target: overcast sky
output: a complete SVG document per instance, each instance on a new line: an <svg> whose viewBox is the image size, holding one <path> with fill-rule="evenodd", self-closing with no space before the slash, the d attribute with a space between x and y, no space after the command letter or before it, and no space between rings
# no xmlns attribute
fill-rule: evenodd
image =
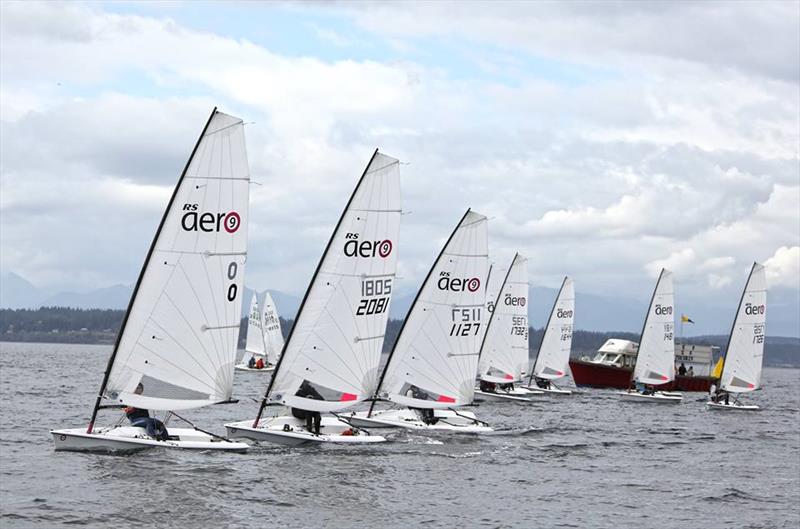
<svg viewBox="0 0 800 529"><path fill-rule="evenodd" d="M0 109L2 158L0 267L51 290L80 290L134 282L166 202L212 106L245 119L252 180L247 285L302 294L352 188L375 147L408 163L401 168L404 211L400 248L401 290L415 290L448 234L468 206L489 216L492 257L503 264L518 250L528 256L532 284L557 288L564 274L575 277L577 291L647 299L661 265L673 269L679 298L737 298L753 260L767 263L770 286L800 289L800 2L635 2L394 3L278 4L1 3Z"/></svg>

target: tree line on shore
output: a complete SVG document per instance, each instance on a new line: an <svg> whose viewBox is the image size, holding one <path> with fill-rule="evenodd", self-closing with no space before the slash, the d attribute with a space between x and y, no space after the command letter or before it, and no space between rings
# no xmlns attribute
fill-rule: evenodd
<svg viewBox="0 0 800 529"><path fill-rule="evenodd" d="M125 311L109 309L81 309L61 307L43 307L38 309L0 309L0 341L105 344L113 344ZM800 338L768 337L765 350L765 365L800 366ZM638 335L630 332L598 332L575 330L573 334L572 356L592 355L608 338L615 338L638 341ZM684 342L699 345L719 346L723 353L727 343L727 336L717 335L686 338ZM386 353L391 349L399 333L403 320L389 319L383 348ZM544 330L530 328L530 349L537 352ZM288 335L294 320L280 318L284 337ZM243 348L247 319L241 319L239 347Z"/></svg>

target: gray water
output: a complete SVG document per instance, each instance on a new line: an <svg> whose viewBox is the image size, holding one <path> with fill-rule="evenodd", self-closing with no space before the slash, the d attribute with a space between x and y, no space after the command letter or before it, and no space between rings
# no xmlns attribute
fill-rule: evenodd
<svg viewBox="0 0 800 529"><path fill-rule="evenodd" d="M589 390L573 397L545 398L531 404L483 404L473 410L499 431L485 436L430 435L387 430L390 442L373 446L288 448L263 444L244 454L203 453L174 450L153 450L127 455L100 455L54 452L49 428L85 426L110 350L108 346L0 343L0 527L50 527L75 524L90 527L362 527L635 527L642 528L703 527L795 528L800 526L800 370L765 369L765 389L748 398L764 408L760 413L725 413L705 411L703 394L688 394L680 406L653 406L619 402L613 391ZM239 373L234 393L243 400L186 414L200 426L223 434L222 422L253 417L267 378L259 373ZM116 421L118 412L105 412L99 425Z"/></svg>

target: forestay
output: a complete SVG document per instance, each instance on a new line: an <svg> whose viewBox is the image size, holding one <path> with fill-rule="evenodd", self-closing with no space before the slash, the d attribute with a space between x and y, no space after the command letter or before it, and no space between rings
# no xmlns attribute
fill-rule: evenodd
<svg viewBox="0 0 800 529"><path fill-rule="evenodd" d="M566 375L568 369L574 321L575 302L574 283L572 279L565 277L563 281L547 323L537 356L532 375L541 379L555 380Z"/></svg>
<svg viewBox="0 0 800 529"><path fill-rule="evenodd" d="M489 317L485 338L480 352L479 375L482 380L498 383L507 383L519 381L528 363L528 282L527 259L516 253L507 272L494 275L502 277L495 300L493 311Z"/></svg>
<svg viewBox="0 0 800 529"><path fill-rule="evenodd" d="M468 210L444 247L427 276L408 314L386 366L383 383L379 395L403 405L420 408L444 408L472 403L479 350L486 318L485 302L486 298L485 285L488 269L488 238L486 217Z"/></svg>
<svg viewBox="0 0 800 529"><path fill-rule="evenodd" d="M767 300L765 269L763 265L754 262L736 314L725 358L720 385L723 390L736 393L742 393L757 390L761 385L761 379L767 308L766 304Z"/></svg>
<svg viewBox="0 0 800 529"><path fill-rule="evenodd" d="M265 340L268 363L272 365L276 364L284 345L284 340L280 324L279 316L274 301L269 292L266 292L262 306L261 320L264 326L264 340Z"/></svg>
<svg viewBox="0 0 800 529"><path fill-rule="evenodd" d="M131 301L115 350L103 396L111 401L143 408L166 410L186 409L229 400L231 393L239 327L246 255L249 177L242 120L214 111L179 182L157 233ZM134 393L139 383L144 386L141 394Z"/></svg>
<svg viewBox="0 0 800 529"><path fill-rule="evenodd" d="M251 301L247 326L245 351L249 354L262 357L266 357L265 340L263 326L262 321L263 321L257 298L257 294L254 291Z"/></svg>
<svg viewBox="0 0 800 529"><path fill-rule="evenodd" d="M675 373L674 320L674 301L672 273L666 269L662 269L654 291L642 331L636 364L633 374L634 381L644 384L655 385L663 384L674 379Z"/></svg>
<svg viewBox="0 0 800 529"><path fill-rule="evenodd" d="M302 409L323 412L344 409L372 396L376 386L378 369L394 283L401 212L399 161L376 151L368 165L334 231L303 301L268 391L267 400ZM310 389L318 395L318 399L302 396Z"/></svg>

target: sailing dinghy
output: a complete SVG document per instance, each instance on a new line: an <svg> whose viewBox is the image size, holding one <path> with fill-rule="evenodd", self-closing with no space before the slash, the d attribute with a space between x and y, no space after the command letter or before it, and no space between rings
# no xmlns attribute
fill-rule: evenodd
<svg viewBox="0 0 800 529"><path fill-rule="evenodd" d="M284 342L280 326L280 322L274 302L269 292L265 293L264 300L260 310L256 292L254 292L251 302L246 333L246 339L245 354L240 363L235 366L237 370L253 372L273 372ZM251 357L256 363L260 358L264 364L264 368L249 367L249 361Z"/></svg>
<svg viewBox="0 0 800 529"><path fill-rule="evenodd" d="M535 389L551 395L569 395L573 392L557 387L554 381L566 376L569 367L574 319L575 304L574 281L565 276L548 319L535 361L526 386L529 389Z"/></svg>
<svg viewBox="0 0 800 529"><path fill-rule="evenodd" d="M638 402L667 403L680 403L683 399L681 393L658 391L654 390L653 386L667 383L675 379L674 317L674 298L672 272L662 269L652 296L640 338L640 344L635 367L632 373L631 382L637 388L618 393L623 400Z"/></svg>
<svg viewBox="0 0 800 529"><path fill-rule="evenodd" d="M354 412L347 416L348 421L359 427L397 427L419 430L441 430L474 433L492 431L487 424L478 420L472 412L456 409L472 402L474 394L474 382L485 319L485 280L488 268L488 244L487 217L467 210L441 251L420 288L400 331L375 390L376 398L386 399L409 409L374 410L374 400L368 411Z"/></svg>
<svg viewBox="0 0 800 529"><path fill-rule="evenodd" d="M765 336L767 296L765 266L754 262L743 292L733 324L720 379L719 391L712 391L710 400L706 403L709 409L751 411L760 410L759 406L742 404L738 399L739 395L760 389Z"/></svg>
<svg viewBox="0 0 800 529"><path fill-rule="evenodd" d="M528 316L528 282L527 259L516 253L506 274L498 274L502 279L494 299L486 330L480 350L478 375L480 388L475 391L476 400L519 401L527 402L533 395L542 395L543 391L513 386L522 380L522 374L528 363L528 343L529 339Z"/></svg>
<svg viewBox="0 0 800 529"><path fill-rule="evenodd" d="M156 447L213 450L246 450L249 446L195 428L168 428L169 438L157 441L141 427L117 425L94 427L100 409L127 407L168 411L177 417L176 412L230 401L237 344L246 256L249 177L242 120L213 110L176 186L144 262L107 367L88 427L51 430L56 450L99 451L128 451Z"/></svg>
<svg viewBox="0 0 800 529"><path fill-rule="evenodd" d="M386 441L383 437L369 433L340 419L334 414L372 397L377 380L380 359L396 272L397 248L401 215L399 161L380 153L376 150L361 177L328 243L303 300L255 419L226 424L228 435L292 446L309 443L370 443ZM335 415L322 417L319 435L307 428L307 422L294 415L307 416L328 412ZM286 406L292 408L292 414L261 418L268 405Z"/></svg>

